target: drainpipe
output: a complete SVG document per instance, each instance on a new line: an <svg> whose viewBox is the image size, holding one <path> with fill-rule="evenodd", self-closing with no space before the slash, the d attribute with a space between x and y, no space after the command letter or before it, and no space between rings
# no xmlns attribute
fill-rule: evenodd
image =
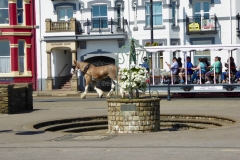
<svg viewBox="0 0 240 160"><path fill-rule="evenodd" d="M36 21L35 6L35 1L32 1L31 6L31 11L32 15L31 18L32 34L33 36L31 40L31 43L34 44L31 50L32 51L30 52L35 54L32 54L31 60L35 61L34 62L34 66L33 64L30 65L32 65L31 69L32 67L32 73L33 79L35 82L34 81L34 86L35 90L38 88L38 86L37 88L38 83L36 79L37 79L37 68L36 70L37 62L37 57L35 53L38 53L36 51L36 27L34 25ZM34 69L34 73L33 71Z"/></svg>
<svg viewBox="0 0 240 160"><path fill-rule="evenodd" d="M40 46L40 69L41 67L40 76L41 74L40 83L40 85L41 83L40 88L42 92L42 40L41 36L42 38L41 25L42 27L41 22L41 13L40 15L41 11L41 0L39 0L39 26L40 40L39 38Z"/></svg>
<svg viewBox="0 0 240 160"><path fill-rule="evenodd" d="M230 36L231 40L230 38L231 45L232 43L232 0L230 0L230 33L231 31ZM231 57L232 55L232 49L231 51Z"/></svg>

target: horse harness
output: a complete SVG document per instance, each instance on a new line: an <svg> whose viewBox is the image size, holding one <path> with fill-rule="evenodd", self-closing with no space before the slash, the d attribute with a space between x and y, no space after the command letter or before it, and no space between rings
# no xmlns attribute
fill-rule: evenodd
<svg viewBox="0 0 240 160"><path fill-rule="evenodd" d="M82 70L83 74L87 74L88 75L87 73L86 73L89 68L91 64L89 62L89 64L85 66L84 70L83 71ZM91 75L89 75L89 76L90 76Z"/></svg>
<svg viewBox="0 0 240 160"><path fill-rule="evenodd" d="M88 69L89 69L91 64L90 63L86 65L83 71L80 69L79 70L83 72L84 76L85 74L91 77L92 81L96 81L96 79L95 79L90 75L87 73Z"/></svg>

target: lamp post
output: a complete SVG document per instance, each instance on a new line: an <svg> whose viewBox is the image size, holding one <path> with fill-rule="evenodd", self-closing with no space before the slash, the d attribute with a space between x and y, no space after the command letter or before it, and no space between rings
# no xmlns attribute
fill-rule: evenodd
<svg viewBox="0 0 240 160"><path fill-rule="evenodd" d="M150 30L151 42L151 46L153 43L153 0L150 0L150 10L149 8L150 12ZM149 82L149 96L150 94L150 80ZM150 76L150 66L149 69L149 79L151 79ZM150 53L151 57L152 60L152 53ZM151 64L152 66L152 63ZM152 67L153 69L153 66Z"/></svg>
<svg viewBox="0 0 240 160"><path fill-rule="evenodd" d="M151 44L153 44L153 0L150 0L150 23L151 37Z"/></svg>

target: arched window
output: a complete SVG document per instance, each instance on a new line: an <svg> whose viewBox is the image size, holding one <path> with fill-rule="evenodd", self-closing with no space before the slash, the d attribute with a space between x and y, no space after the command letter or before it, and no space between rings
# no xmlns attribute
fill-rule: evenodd
<svg viewBox="0 0 240 160"><path fill-rule="evenodd" d="M9 17L8 10L9 12L8 0L1 0L0 3L0 24L8 24L9 22Z"/></svg>

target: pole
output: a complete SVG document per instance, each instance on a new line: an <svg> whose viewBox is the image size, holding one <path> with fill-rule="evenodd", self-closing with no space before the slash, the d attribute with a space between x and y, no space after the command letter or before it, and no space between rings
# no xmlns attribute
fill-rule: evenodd
<svg viewBox="0 0 240 160"><path fill-rule="evenodd" d="M167 100L170 101L171 101L170 90L170 81L168 79L168 93Z"/></svg>
<svg viewBox="0 0 240 160"><path fill-rule="evenodd" d="M153 3L153 0L150 0L150 9L149 7L150 13L150 30L151 42L151 46L153 43L153 5L152 7ZM151 80L150 75L151 75L150 72L150 66L149 69L149 77ZM150 94L150 81L149 83L149 96ZM153 63L152 56L152 52L151 54L151 59ZM152 62L151 64L153 64ZM153 69L153 66L152 67ZM153 74L153 71L152 72ZM153 78L154 80L154 77Z"/></svg>
<svg viewBox="0 0 240 160"><path fill-rule="evenodd" d="M151 44L153 44L153 0L150 0L150 22L151 36Z"/></svg>

